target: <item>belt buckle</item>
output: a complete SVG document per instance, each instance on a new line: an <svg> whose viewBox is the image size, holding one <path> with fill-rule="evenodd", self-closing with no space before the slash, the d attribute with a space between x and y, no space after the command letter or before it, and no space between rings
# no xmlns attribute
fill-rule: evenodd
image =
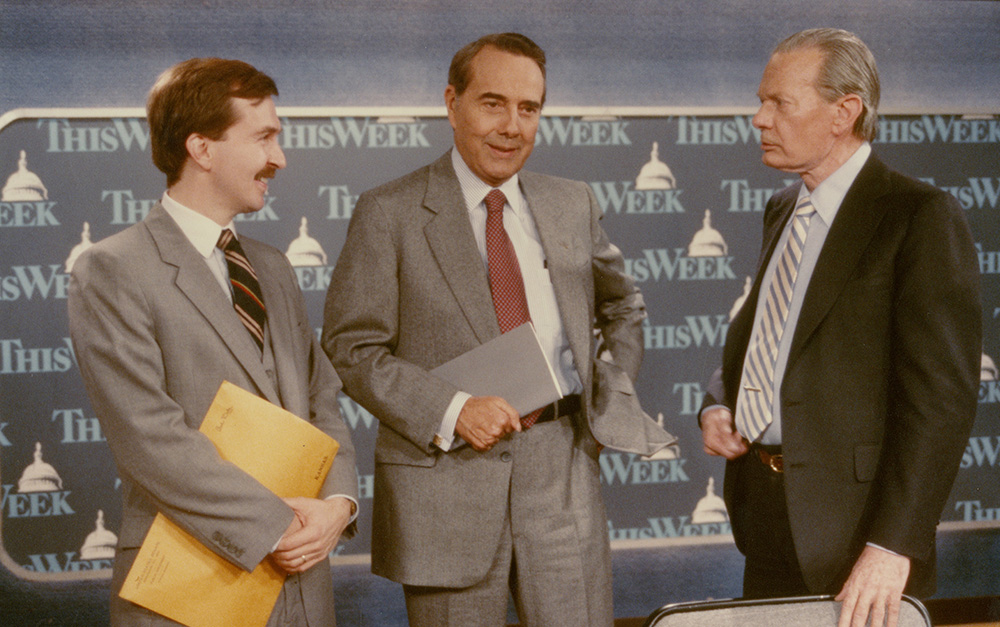
<svg viewBox="0 0 1000 627"><path fill-rule="evenodd" d="M783 473L783 454L777 454L775 455L770 455L768 461L768 465L770 469L776 473Z"/></svg>

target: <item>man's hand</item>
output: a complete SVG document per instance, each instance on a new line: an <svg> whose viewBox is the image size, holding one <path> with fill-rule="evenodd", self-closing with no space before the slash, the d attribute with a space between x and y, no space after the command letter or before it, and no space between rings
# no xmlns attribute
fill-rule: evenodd
<svg viewBox="0 0 1000 627"><path fill-rule="evenodd" d="M467 400L458 417L454 431L477 451L484 452L490 450L501 438L514 431L521 431L520 415L501 397L472 397Z"/></svg>
<svg viewBox="0 0 1000 627"><path fill-rule="evenodd" d="M290 574L304 572L326 558L333 549L350 520L352 511L351 500L344 498L335 498L327 500L304 498L287 498L283 501L294 510L295 516L272 555L274 561L281 569Z"/></svg>
<svg viewBox="0 0 1000 627"><path fill-rule="evenodd" d="M705 452L711 455L722 456L728 460L732 460L741 456L748 452L749 446L746 440L736 431L732 412L726 408L720 407L707 410L701 415L701 425Z"/></svg>
<svg viewBox="0 0 1000 627"><path fill-rule="evenodd" d="M838 627L864 627L869 614L872 627L896 627L903 592L910 570L910 559L872 546L866 546L854 566L849 577L836 599L843 602Z"/></svg>

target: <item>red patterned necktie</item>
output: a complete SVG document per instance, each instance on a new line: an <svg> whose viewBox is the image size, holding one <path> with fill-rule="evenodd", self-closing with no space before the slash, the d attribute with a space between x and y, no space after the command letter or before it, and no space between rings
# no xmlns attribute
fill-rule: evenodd
<svg viewBox="0 0 1000 627"><path fill-rule="evenodd" d="M227 264L233 296L233 305L241 321L261 351L263 351L264 329L267 316L259 282L256 274L234 234L230 229L224 229L221 234L217 246L223 250Z"/></svg>
<svg viewBox="0 0 1000 627"><path fill-rule="evenodd" d="M484 201L487 209L487 217L485 230L490 290L501 333L505 333L531 320L524 287L523 279L514 249L503 225L503 214L506 201L505 195L498 189L493 189L487 195ZM520 418L523 428L529 428L536 422L542 411L538 409Z"/></svg>

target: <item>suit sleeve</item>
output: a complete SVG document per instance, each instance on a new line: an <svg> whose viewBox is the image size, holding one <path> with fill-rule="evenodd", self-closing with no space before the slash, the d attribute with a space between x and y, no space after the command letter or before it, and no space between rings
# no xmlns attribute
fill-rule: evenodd
<svg viewBox="0 0 1000 627"><path fill-rule="evenodd" d="M635 382L644 354L644 345L642 324L646 317L644 300L632 277L625 273L623 254L611 241L599 222L603 214L590 187L586 185L588 194L591 225L592 264L594 283L595 309L595 328L600 330L606 346L616 363Z"/></svg>
<svg viewBox="0 0 1000 627"><path fill-rule="evenodd" d="M927 559L934 542L935 528L949 493L969 437L977 405L982 334L982 322L978 258L961 208L951 196L936 191L914 201L921 202L913 217L895 265L897 287L891 329L892 370L889 374L890 391L884 450L874 485L879 494L868 541L918 559Z"/></svg>
<svg viewBox="0 0 1000 627"><path fill-rule="evenodd" d="M391 429L428 455L435 453L432 442L447 408L458 389L431 374L422 367L394 355L400 340L399 250L392 233L390 219L373 194L363 194L355 206L345 243L331 278L325 306L322 346L343 381L345 393L379 418L381 424Z"/></svg>
<svg viewBox="0 0 1000 627"><path fill-rule="evenodd" d="M318 498L325 498L336 495L346 496L358 501L358 489L355 450L349 429L343 419L339 409L338 394L341 389L341 381L319 344L308 318L305 303L293 270L286 257L278 255L287 276L281 284L289 292L287 297L292 305L296 324L304 350L308 375L309 412L308 419L312 424L338 442L339 448ZM352 537L356 531L356 524L352 524L343 534L346 539Z"/></svg>
<svg viewBox="0 0 1000 627"><path fill-rule="evenodd" d="M220 458L212 442L189 424L200 424L201 417L189 420L184 409L168 395L162 350L157 337L158 325L179 323L162 317L152 308L147 290L156 290L124 253L92 248L78 260L72 276L68 300L70 332L83 379L119 470L143 494L126 494L124 498L149 499L155 507L209 548L249 572L270 552L293 518L293 513L280 499L247 474Z"/></svg>

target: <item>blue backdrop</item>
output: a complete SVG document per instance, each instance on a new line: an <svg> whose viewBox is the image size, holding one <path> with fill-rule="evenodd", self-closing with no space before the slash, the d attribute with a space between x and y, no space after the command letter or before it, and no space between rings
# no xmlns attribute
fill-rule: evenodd
<svg viewBox="0 0 1000 627"><path fill-rule="evenodd" d="M240 229L286 250L300 237L301 222L328 258L296 268L314 323L319 327L323 293L357 193L438 157L451 143L439 103L452 51L483 32L512 29L532 35L549 53L548 105L530 168L588 181L606 209L605 226L622 249L651 306L640 392L646 408L682 440L669 458L646 460L607 451L601 461L615 554L618 615L639 615L662 602L731 594L738 579L726 522L710 492L721 485L722 465L701 453L693 417L705 379L718 362L727 320L756 258L763 201L790 178L762 166L750 120L758 79L771 46L784 35L812 25L835 25L856 31L872 46L884 78L883 108L901 114L885 118L876 148L891 166L950 190L963 203L980 247L985 303L984 367L1000 354L998 196L1000 192L997 105L1000 100L1000 2L841 3L827 9L802 3L629 3L509 3L499 10L476 3L421 2L381 3L256 2L140 3L88 2L6 2L0 6L0 114L24 107L140 106L154 77L173 62L198 54L244 58L278 79L289 168L274 181L270 203ZM65 329L66 266L78 244L102 238L141 218L162 191L162 176L150 164L144 120L138 110L91 112L13 112L0 119L0 183L11 187L0 208L0 387L0 608L10 620L102 616L105 601L108 533L115 532L120 511L114 469L79 381ZM995 380L983 380L979 418L946 512L949 554L942 552L949 596L999 593L993 577L968 577L968 560L995 574L1000 556L996 534L1000 388ZM342 624L393 624L384 615L373 619L364 607L384 602L386 588L364 576L367 531L335 557ZM370 512L372 417L345 398L341 405L358 442L363 516ZM649 162L664 164L674 182L651 183L641 176ZM668 572L661 586L636 586L636 572ZM26 470L53 470L21 488ZM691 250L697 232L712 246ZM287 108L339 105L338 110Z"/></svg>

